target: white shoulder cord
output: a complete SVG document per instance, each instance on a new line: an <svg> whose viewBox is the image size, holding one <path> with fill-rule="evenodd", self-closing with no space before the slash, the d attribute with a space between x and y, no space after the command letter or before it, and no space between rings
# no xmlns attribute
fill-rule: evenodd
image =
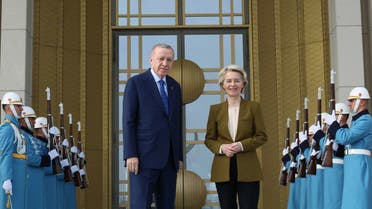
<svg viewBox="0 0 372 209"><path fill-rule="evenodd" d="M21 134L20 133L17 127L12 123L10 123L11 127L13 128L15 137L14 142L14 144L17 144L17 153L20 154L25 154L26 152L26 142L24 136Z"/></svg>

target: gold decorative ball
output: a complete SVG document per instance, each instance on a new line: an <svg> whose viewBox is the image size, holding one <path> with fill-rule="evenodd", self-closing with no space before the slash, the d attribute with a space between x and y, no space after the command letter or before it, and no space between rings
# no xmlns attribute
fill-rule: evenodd
<svg viewBox="0 0 372 209"><path fill-rule="evenodd" d="M176 209L181 209L185 208L190 209L200 209L205 204L207 193L205 183L202 178L195 173L191 171L185 170L179 170L177 177L176 197L175 201Z"/></svg>
<svg viewBox="0 0 372 209"><path fill-rule="evenodd" d="M205 83L204 75L202 69L195 63L189 60L176 60L173 64L172 68L169 72L169 75L179 82L181 86L182 90L183 104L187 104L192 102L196 100L203 92Z"/></svg>

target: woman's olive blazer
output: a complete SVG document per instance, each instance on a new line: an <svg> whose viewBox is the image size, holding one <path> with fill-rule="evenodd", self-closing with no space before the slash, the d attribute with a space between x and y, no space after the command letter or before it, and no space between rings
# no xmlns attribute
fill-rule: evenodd
<svg viewBox="0 0 372 209"><path fill-rule="evenodd" d="M256 149L267 142L267 136L261 111L259 103L242 99L240 104L236 142L241 142L244 151L236 154L238 175L238 181L245 182L258 181L262 179L262 173L260 163L257 156ZM229 178L230 158L223 154L219 154L219 149L222 144L228 144L233 142L232 138L228 129L228 101L211 106L208 119L206 136L205 141L206 146L214 153L214 157L212 165L211 177L211 181L218 182L225 182L230 180Z"/></svg>

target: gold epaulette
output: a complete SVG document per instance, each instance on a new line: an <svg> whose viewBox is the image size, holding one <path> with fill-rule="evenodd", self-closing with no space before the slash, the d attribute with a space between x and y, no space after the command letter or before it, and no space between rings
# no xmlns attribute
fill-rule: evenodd
<svg viewBox="0 0 372 209"><path fill-rule="evenodd" d="M25 160L27 160L27 155L17 153L13 153L12 155L14 159L15 158Z"/></svg>

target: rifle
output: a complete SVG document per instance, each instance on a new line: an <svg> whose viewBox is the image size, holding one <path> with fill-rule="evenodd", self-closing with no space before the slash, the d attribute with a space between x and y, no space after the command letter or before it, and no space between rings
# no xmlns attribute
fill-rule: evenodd
<svg viewBox="0 0 372 209"><path fill-rule="evenodd" d="M320 86L318 89L317 108L317 115L315 124L322 124L321 115L321 92L322 90ZM316 175L316 171L317 157L316 155L312 156L311 156L309 161L307 174ZM313 137L312 141L312 145L311 149L317 152L317 151L321 150L320 149L319 141L316 141ZM314 132L313 134L315 134ZM315 144L314 142L315 140Z"/></svg>
<svg viewBox="0 0 372 209"><path fill-rule="evenodd" d="M81 184L80 188L83 189L87 188L88 186L87 176L86 172L85 163L85 155L82 149L81 134L81 126L80 121L77 122L78 130L78 142L77 146L79 159L79 166L80 170L79 172L81 176Z"/></svg>
<svg viewBox="0 0 372 209"><path fill-rule="evenodd" d="M289 153L283 156L282 156L283 168L282 166L281 172L279 184L283 186L286 186L287 184L288 173L286 167L287 162L291 160L290 159ZM285 145L285 149L290 150L290 130L290 118L287 118L287 125L286 134Z"/></svg>
<svg viewBox="0 0 372 209"><path fill-rule="evenodd" d="M50 89L48 86L45 91L46 91L47 95L47 115L48 131L49 133L49 128L53 127L53 120L51 112L51 106L50 93ZM60 162L59 156L52 160L52 163L53 175L58 175L62 174L62 170ZM55 136L52 134L46 137L48 137L48 145L49 151L56 150L55 143Z"/></svg>
<svg viewBox="0 0 372 209"><path fill-rule="evenodd" d="M306 140L302 143L308 143L308 133L309 129L308 122L308 99L306 96L304 99L304 133L306 133ZM301 155L300 160L300 164L298 177L303 178L307 177L306 176L306 165L307 167L306 159L303 154L304 154L304 149L303 151L300 145L300 151ZM305 144L306 147L304 148L308 148L308 146Z"/></svg>
<svg viewBox="0 0 372 209"><path fill-rule="evenodd" d="M69 141L69 145L70 143L72 147L70 148L71 156L71 171L73 175L74 183L75 181L75 186L81 186L81 177L79 172L78 161L77 148L75 145L73 134L72 115L71 113L68 114L69 122L69 135L70 133Z"/></svg>
<svg viewBox="0 0 372 209"><path fill-rule="evenodd" d="M292 157L292 162L293 164L297 164L297 159L296 161L297 156L299 153L299 147L298 143L299 133L299 124L300 110L297 110L296 113L296 126L295 141L297 144L297 146L293 149L292 149L290 153L291 153ZM288 182L294 183L295 181L295 175L297 172L297 167L291 165L290 169L289 178Z"/></svg>
<svg viewBox="0 0 372 209"><path fill-rule="evenodd" d="M60 112L60 125L61 139L63 140L62 145L62 159L61 164L63 169L64 175L64 181L67 182L73 182L72 173L71 174L70 163L70 159L68 150L69 144L68 140L66 139L64 123L64 116L63 103L61 103L59 104Z"/></svg>
<svg viewBox="0 0 372 209"><path fill-rule="evenodd" d="M326 134L328 135L329 144L325 146L325 152L323 161L322 166L325 167L333 167L333 161L332 163L333 155L333 147L332 149L334 139L332 137L330 134ZM330 87L331 98L330 99L330 114L332 114L335 109L335 80L334 78L336 73L332 68L331 72Z"/></svg>

